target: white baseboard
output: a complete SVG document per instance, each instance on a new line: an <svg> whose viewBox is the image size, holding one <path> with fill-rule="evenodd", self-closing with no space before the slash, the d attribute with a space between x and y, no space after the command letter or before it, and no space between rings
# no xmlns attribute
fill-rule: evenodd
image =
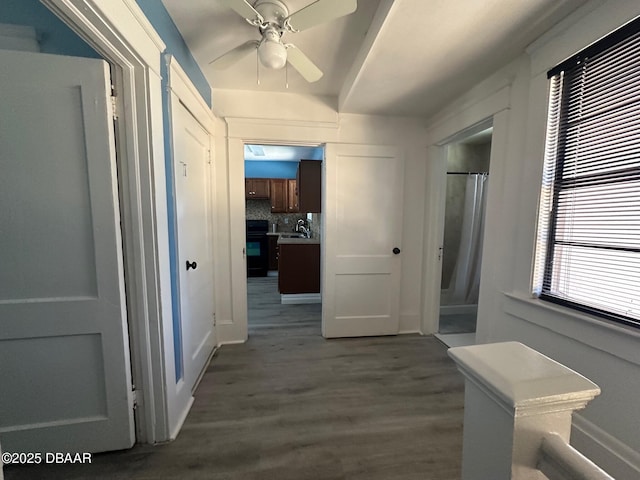
<svg viewBox="0 0 640 480"><path fill-rule="evenodd" d="M572 426L571 443L574 447L617 480L634 480L640 478L640 453L608 433L579 414L574 414Z"/></svg>
<svg viewBox="0 0 640 480"><path fill-rule="evenodd" d="M242 329L236 323L230 322L221 322L216 325L216 334L218 341L218 345L243 343L247 340L246 335L246 329Z"/></svg>
<svg viewBox="0 0 640 480"><path fill-rule="evenodd" d="M402 334L416 333L420 333L420 315L411 313L400 313L399 320L399 333Z"/></svg>
<svg viewBox="0 0 640 480"><path fill-rule="evenodd" d="M191 395L187 404L182 412L181 412L177 422L170 434L169 442L174 441L177 437L182 428L185 421L189 413L195 399Z"/></svg>
<svg viewBox="0 0 640 480"><path fill-rule="evenodd" d="M305 304L322 303L321 294L319 293L305 293L303 294L281 294L281 304Z"/></svg>
<svg viewBox="0 0 640 480"><path fill-rule="evenodd" d="M466 305L440 305L440 315L466 314L477 314L477 304L470 304Z"/></svg>

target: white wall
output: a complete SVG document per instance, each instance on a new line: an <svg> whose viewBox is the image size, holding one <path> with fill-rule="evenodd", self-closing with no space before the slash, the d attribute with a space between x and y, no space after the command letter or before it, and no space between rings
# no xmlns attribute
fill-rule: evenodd
<svg viewBox="0 0 640 480"><path fill-rule="evenodd" d="M518 340L548 355L591 379L602 388L603 393L575 418L572 443L619 479L640 478L640 334L638 330L604 323L564 308L549 305L531 298L531 278L537 206L543 160L547 91L546 70L640 14L640 3L632 0L591 1L538 40L520 57L471 90L428 122L429 142L434 146L429 149L428 171L439 171L434 165L442 161L439 145L448 137L494 114L494 129L490 185L485 236L477 338L480 343ZM434 246L427 231L425 248L426 296L435 288L431 250ZM437 209L426 209L426 225L437 220ZM431 312L427 309L425 323L429 326ZM431 195L427 202L438 202Z"/></svg>
<svg viewBox="0 0 640 480"><path fill-rule="evenodd" d="M243 341L246 337L246 306L242 305L242 297L246 294L243 276L241 251L244 237L244 194L243 159L235 153L243 140L320 143L330 142L400 146L405 158L404 219L403 231L400 329L401 333L418 332L420 328L421 262L415 260L422 255L422 237L424 214L425 143L424 130L421 120L409 118L393 118L337 114L335 98L228 90L213 90L214 113L227 124L216 130L216 173L222 184L217 185L218 221L219 229L217 257L219 259L217 285L221 288L217 291L219 338L223 342ZM221 174L224 169L228 175Z"/></svg>

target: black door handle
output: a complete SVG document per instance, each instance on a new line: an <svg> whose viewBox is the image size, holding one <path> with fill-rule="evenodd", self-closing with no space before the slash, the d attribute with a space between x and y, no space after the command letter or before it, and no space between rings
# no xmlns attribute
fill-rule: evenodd
<svg viewBox="0 0 640 480"><path fill-rule="evenodd" d="M396 255L398 255L401 251L398 247L394 247L396 248L393 248L392 252Z"/></svg>
<svg viewBox="0 0 640 480"><path fill-rule="evenodd" d="M190 263L187 259L186 264L186 269L187 271L191 268L195 270L197 268L197 264L195 261L191 262Z"/></svg>

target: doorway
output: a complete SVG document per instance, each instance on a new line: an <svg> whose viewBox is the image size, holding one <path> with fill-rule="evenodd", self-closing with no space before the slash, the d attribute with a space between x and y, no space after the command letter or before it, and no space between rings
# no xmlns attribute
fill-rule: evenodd
<svg viewBox="0 0 640 480"><path fill-rule="evenodd" d="M441 245L441 261L440 304L438 328L438 334L451 343L475 343L475 337L480 280L482 244L489 176L492 134L492 126L446 145L446 200L444 204L444 222Z"/></svg>
<svg viewBox="0 0 640 480"><path fill-rule="evenodd" d="M269 334L274 335L295 329L299 333L304 331L312 335L321 335L322 299L320 289L322 218L322 186L321 175L324 147L320 145L302 146L294 145L244 144L245 173L245 203L247 283L247 314L249 335Z"/></svg>

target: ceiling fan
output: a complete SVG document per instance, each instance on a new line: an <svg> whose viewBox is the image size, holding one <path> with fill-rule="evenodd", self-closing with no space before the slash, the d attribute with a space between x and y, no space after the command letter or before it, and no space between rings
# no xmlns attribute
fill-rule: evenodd
<svg viewBox="0 0 640 480"><path fill-rule="evenodd" d="M290 14L286 4L279 0L258 0L252 5L246 0L223 0L221 1L240 15L250 24L257 28L261 36L261 40L250 40L236 47L210 62L215 68L224 69L229 67L256 49L258 58L265 67L272 69L281 69L288 63L295 69L309 82L316 82L323 76L323 72L300 50L292 44L282 42L282 35L288 32L295 33L352 13L357 9L357 0L317 0L309 5L295 12Z"/></svg>

